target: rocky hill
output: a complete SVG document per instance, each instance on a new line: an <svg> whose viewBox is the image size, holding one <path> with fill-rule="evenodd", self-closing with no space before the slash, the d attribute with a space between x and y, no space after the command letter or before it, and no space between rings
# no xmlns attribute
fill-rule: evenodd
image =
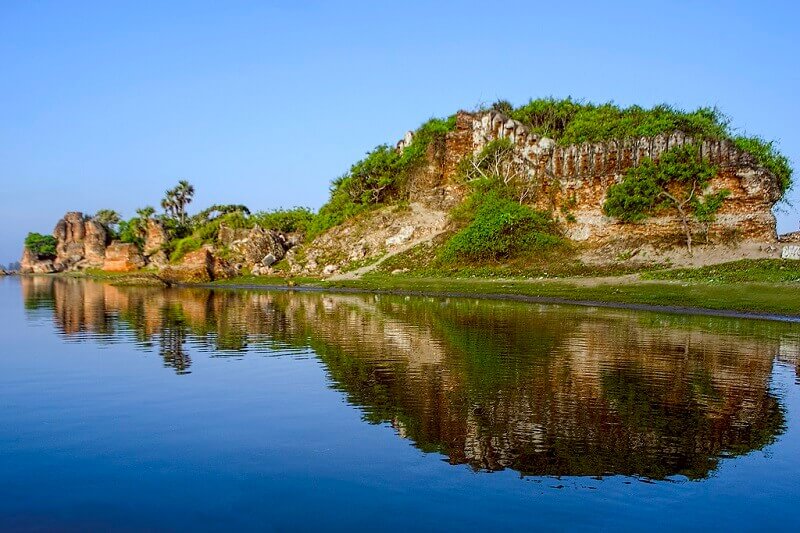
<svg viewBox="0 0 800 533"><path fill-rule="evenodd" d="M48 273L91 268L122 272L147 268L159 271L164 279L176 281L205 281L247 273L347 277L382 268L476 264L496 265L512 260L522 264L554 252L580 263L605 264L630 259L644 264L662 262L700 264L746 257L780 257L782 244L799 239L797 235L778 238L773 210L790 185L791 170L786 159L761 139L733 137L715 111L701 110L685 113L662 107L649 110L577 104L571 101L539 100L517 109L504 104L476 112L461 111L446 120L434 119L406 135L394 146L380 146L333 184L331 199L317 214L302 210L265 218L252 217L245 206L228 206L228 211L209 208L196 223L173 211L133 219L139 232L127 240L97 218L70 211L55 225L55 250L37 254L26 247L21 263L21 273Z"/></svg>

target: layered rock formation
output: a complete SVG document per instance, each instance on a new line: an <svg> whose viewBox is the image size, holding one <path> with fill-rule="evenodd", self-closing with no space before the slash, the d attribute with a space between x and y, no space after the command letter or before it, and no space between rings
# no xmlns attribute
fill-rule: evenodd
<svg viewBox="0 0 800 533"><path fill-rule="evenodd" d="M602 209L608 188L621 180L628 169L639 164L646 158L656 159L668 149L696 141L678 131L658 136L561 146L553 140L530 132L521 122L513 120L500 113L491 111L478 113L459 112L455 130L447 134L443 148L429 150L429 164L410 186L411 200L447 208L458 202L465 192L456 177L459 162L477 153L494 139L507 138L513 143L515 162L534 189L527 203L551 212L562 222L570 239L595 244L624 240L646 242L681 242L680 223L676 216L652 217L641 223L622 223L603 214ZM729 194L709 231L711 238L775 242L777 237L772 207L782 198L779 180L755 161L751 155L738 149L729 140L705 140L699 142L702 155L719 169L710 186L710 191L729 190ZM400 150L410 142L408 136L397 145Z"/></svg>
<svg viewBox="0 0 800 533"><path fill-rule="evenodd" d="M101 268L105 260L105 254L109 236L104 226L96 220L87 218L80 212L68 212L63 218L58 221L53 231L53 236L56 240L56 257L38 257L27 249L23 250L20 273L49 273L90 268Z"/></svg>

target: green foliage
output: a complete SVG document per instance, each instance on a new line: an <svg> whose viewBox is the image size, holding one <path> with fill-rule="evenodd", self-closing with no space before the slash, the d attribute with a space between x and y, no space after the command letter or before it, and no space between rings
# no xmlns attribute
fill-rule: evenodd
<svg viewBox="0 0 800 533"><path fill-rule="evenodd" d="M56 256L56 248L57 240L51 235L45 235L33 232L29 232L24 242L25 247L33 254L40 258L52 258Z"/></svg>
<svg viewBox="0 0 800 533"><path fill-rule="evenodd" d="M202 225L219 217L232 213L239 213L243 215L250 215L250 211L246 206L239 204L215 204L203 210L191 218L191 225L194 227Z"/></svg>
<svg viewBox="0 0 800 533"><path fill-rule="evenodd" d="M363 159L353 165L347 173L333 181L330 199L320 210L316 217L308 226L308 236L311 238L374 206L385 203L402 201L407 195L407 184L410 177L424 160L429 148L443 143L447 133L455 128L455 115L445 119L431 119L418 128L410 145L399 151L387 145L379 145Z"/></svg>
<svg viewBox="0 0 800 533"><path fill-rule="evenodd" d="M555 233L555 225L547 213L537 211L496 194L492 193L482 198L471 223L452 237L443 247L441 257L445 262L459 259L472 260L494 260L509 257L519 252L547 248L562 241Z"/></svg>
<svg viewBox="0 0 800 533"><path fill-rule="evenodd" d="M94 219L105 227L113 232L115 227L121 222L121 218L119 214L115 211L110 209L100 209L92 218Z"/></svg>
<svg viewBox="0 0 800 533"><path fill-rule="evenodd" d="M318 235L369 209L369 205L354 203L346 193L346 192L340 189L334 189L331 193L331 198L326 204L322 206L308 226L306 237L310 240Z"/></svg>
<svg viewBox="0 0 800 533"><path fill-rule="evenodd" d="M691 218L708 226L730 192L725 190L712 193L705 190L716 172L716 167L701 158L698 145L690 145L675 147L664 153L657 162L647 158L638 166L628 169L622 182L609 187L603 209L606 214L626 222L638 221L663 211L676 210L683 224L689 250L691 251Z"/></svg>
<svg viewBox="0 0 800 533"><path fill-rule="evenodd" d="M510 101L503 99L499 99L492 104L490 108L492 110L506 115L510 115L514 112L514 108Z"/></svg>
<svg viewBox="0 0 800 533"><path fill-rule="evenodd" d="M120 222L118 236L120 241L127 243L135 244L139 249L143 248L146 235L146 220L139 217L134 217L128 220Z"/></svg>
<svg viewBox="0 0 800 533"><path fill-rule="evenodd" d="M716 168L699 157L699 148L695 145L684 145L665 152L657 162L647 158L638 166L632 167L627 171L623 181L610 187L603 208L606 214L626 222L642 220L660 211L676 207L676 201L688 209L701 206L701 214L705 218L717 210L728 193L723 191L714 195L703 195L703 191L716 172Z"/></svg>
<svg viewBox="0 0 800 533"><path fill-rule="evenodd" d="M598 104L587 103L569 98L565 99L544 98L533 100L511 112L510 116L524 123L533 131L541 135L553 138L563 145L634 137L653 136L678 130L690 135L701 137L722 138L728 135L728 119L715 108L702 108L688 112L663 104L647 109L637 106L622 108L612 103Z"/></svg>
<svg viewBox="0 0 800 533"><path fill-rule="evenodd" d="M641 276L646 279L677 280L725 284L755 282L768 283L800 283L800 261L789 261L778 259L744 259L742 260L697 268L686 268L649 272Z"/></svg>
<svg viewBox="0 0 800 533"><path fill-rule="evenodd" d="M303 207L296 207L291 209L280 209L269 211L264 211L256 213L252 218L260 227L290 233L306 233L314 218L314 214L310 209Z"/></svg>
<svg viewBox="0 0 800 533"><path fill-rule="evenodd" d="M524 123L535 133L555 139L561 145L629 138L648 137L679 131L698 139L731 139L739 149L753 156L758 163L768 169L780 180L782 194L792 187L792 169L787 158L778 151L774 143L758 137L734 136L730 126L730 120L716 108L701 107L693 111L686 111L664 104L647 109L639 106L621 107L612 103L594 104L570 99L543 98L534 100L509 112L501 111L507 107L501 105L498 110Z"/></svg>
<svg viewBox="0 0 800 533"><path fill-rule="evenodd" d="M180 180L178 184L173 188L166 191L164 199L161 202L161 206L164 210L167 217L177 221L181 225L187 225L187 219L186 208L193 198L195 191L194 187L187 180Z"/></svg>
<svg viewBox="0 0 800 533"><path fill-rule="evenodd" d="M741 150L753 156L756 162L771 172L780 179L781 192L786 193L792 186L792 180L793 170L787 157L781 154L777 149L773 141L767 141L759 137L750 137L738 136L733 139L735 145Z"/></svg>
<svg viewBox="0 0 800 533"><path fill-rule="evenodd" d="M217 217L210 221L195 227L192 236L203 243L210 243L216 240L219 232L220 226L224 225L230 228L237 229L244 229L251 228L254 224L253 220L244 213L240 211L233 211Z"/></svg>
<svg viewBox="0 0 800 533"><path fill-rule="evenodd" d="M186 237L178 240L173 243L173 250L170 255L170 262L176 262L183 258L187 254L200 248L205 243L198 237L193 235L193 236Z"/></svg>

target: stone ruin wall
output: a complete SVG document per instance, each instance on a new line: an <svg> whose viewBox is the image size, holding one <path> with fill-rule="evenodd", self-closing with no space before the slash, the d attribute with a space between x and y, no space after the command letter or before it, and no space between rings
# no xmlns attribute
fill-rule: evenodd
<svg viewBox="0 0 800 533"><path fill-rule="evenodd" d="M609 187L622 180L627 169L639 164L646 158L656 159L670 148L694 142L693 138L678 131L653 137L560 146L552 139L533 134L520 122L492 111L474 114L461 112L457 115L456 129L447 136L444 150L432 155L431 162L416 186L411 187L412 199L431 200L432 188L451 205L463 197L465 191L456 178L457 167L463 157L478 152L490 142L499 138L509 138L516 148L516 161L537 188L530 203L536 207L550 211L562 222L568 237L574 240L600 244L617 241L681 243L683 239L679 219L675 216L656 216L639 223L622 223L603 214L602 207ZM738 149L729 140L704 140L701 144L701 154L720 169L710 185L710 191L728 189L731 194L725 201L709 231L710 242L728 242L732 239L771 242L776 241L776 221L771 209L781 196L778 180L770 173L756 164L750 155ZM407 135L397 146L402 149L412 138Z"/></svg>

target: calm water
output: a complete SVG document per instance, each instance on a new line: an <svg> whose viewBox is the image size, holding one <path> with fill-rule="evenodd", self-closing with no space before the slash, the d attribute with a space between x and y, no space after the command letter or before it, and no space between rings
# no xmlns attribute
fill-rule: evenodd
<svg viewBox="0 0 800 533"><path fill-rule="evenodd" d="M756 529L800 527L800 325L516 303L376 296L126 288L68 279L0 278L0 529L293 529L302 528L463 529L700 528Z"/></svg>

